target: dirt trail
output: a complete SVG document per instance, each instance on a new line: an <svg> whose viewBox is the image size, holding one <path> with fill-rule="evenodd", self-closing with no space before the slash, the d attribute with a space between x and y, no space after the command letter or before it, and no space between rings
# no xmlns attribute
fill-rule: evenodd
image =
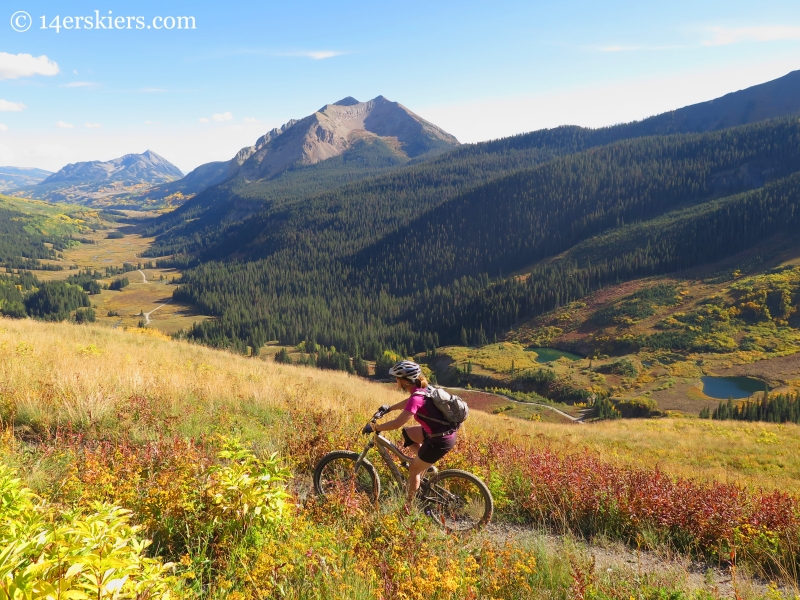
<svg viewBox="0 0 800 600"><path fill-rule="evenodd" d="M599 576L603 574L623 573L635 576L660 575L674 578L676 582L683 581L690 590L704 590L713 598L761 598L767 594L769 582L739 571L735 587L729 568L697 561L679 553L662 551L637 550L620 542L594 542L568 535L560 535L532 525L513 524L494 521L478 532L475 537L467 533L461 540L466 544L480 544L480 540L487 538L498 544L509 542L519 543L533 547L542 546L550 553L567 554L581 556L593 563L593 572ZM301 504L314 495L311 474L298 474L292 483ZM777 587L789 597L795 597L797 587L783 584ZM381 491L381 502L394 502L390 492Z"/></svg>
<svg viewBox="0 0 800 600"><path fill-rule="evenodd" d="M145 274L142 270L138 270L138 272L142 275L143 279L143 283L148 283L148 281Z"/></svg>
<svg viewBox="0 0 800 600"><path fill-rule="evenodd" d="M481 390L447 386L446 389L458 390L467 392L484 394L501 397L513 403L524 405L529 405L542 407L555 412L573 422L573 423L582 424L588 410L583 412L580 417L575 417L552 406L546 404L533 402L523 402L503 394L491 392L486 392Z"/></svg>
<svg viewBox="0 0 800 600"><path fill-rule="evenodd" d="M172 299L167 302L163 304L160 305L151 311L147 313L144 313L145 321L145 325L149 325L150 323L150 315L158 310L163 307L172 302Z"/></svg>
<svg viewBox="0 0 800 600"><path fill-rule="evenodd" d="M594 564L595 574L623 572L641 575L654 574L671 575L686 582L686 586L692 590L703 590L710 593L715 597L729 598L744 597L763 597L768 590L768 582L741 572L737 574L735 583L729 568L696 561L679 554L644 550L638 551L619 542L594 543L568 536L557 535L531 527L493 523L486 527L485 535L496 542L502 543L513 540L520 543L542 544L549 552L559 553L576 551L590 559ZM778 586L785 593L794 594L796 590L790 586Z"/></svg>

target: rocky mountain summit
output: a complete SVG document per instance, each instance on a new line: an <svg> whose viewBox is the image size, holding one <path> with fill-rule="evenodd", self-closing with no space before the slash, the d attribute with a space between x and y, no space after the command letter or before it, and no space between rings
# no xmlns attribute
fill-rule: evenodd
<svg viewBox="0 0 800 600"><path fill-rule="evenodd" d="M183 177L183 173L175 166L164 158L154 152L148 150L141 154L129 154L107 161L94 161L71 163L41 182L43 184L64 183L84 183L104 181L110 182L117 181L144 183L163 183Z"/></svg>
<svg viewBox="0 0 800 600"><path fill-rule="evenodd" d="M99 206L121 206L136 208L140 206L139 201L129 199L156 185L172 182L182 178L183 174L177 167L155 152L148 150L141 154L129 154L107 161L90 161L71 163L34 185L29 185L10 191L11 195L22 197Z"/></svg>
<svg viewBox="0 0 800 600"><path fill-rule="evenodd" d="M248 180L268 179L295 165L312 165L345 153L360 141L371 141L378 137L399 154L409 159L450 149L460 144L456 138L435 125L423 119L399 103L378 96L366 102L360 102L351 97L324 106L316 112L298 121L291 121L278 129L274 129L258 140L254 146L243 148L231 162L228 175L238 174Z"/></svg>
<svg viewBox="0 0 800 600"><path fill-rule="evenodd" d="M181 180L157 186L143 194L148 199L167 198L171 196L189 196L236 176L249 181L260 181L272 179L292 169L313 166L335 157L345 156L358 150L373 148L372 155L391 153L398 165L423 156L432 156L460 145L456 138L435 125L423 119L401 104L389 100L381 95L363 103L350 96L331 104L327 104L312 114L299 120L292 119L283 125L264 134L251 146L243 147L231 160L204 164L198 167ZM348 169L358 169L359 161L350 161Z"/></svg>

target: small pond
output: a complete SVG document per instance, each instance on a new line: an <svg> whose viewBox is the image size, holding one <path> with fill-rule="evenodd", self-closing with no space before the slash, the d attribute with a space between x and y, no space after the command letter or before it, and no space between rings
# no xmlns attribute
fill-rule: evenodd
<svg viewBox="0 0 800 600"><path fill-rule="evenodd" d="M580 360L583 356L553 348L534 347L530 347L525 349L528 351L535 352L537 356L534 360L538 363L545 363L559 359L559 358L564 357L570 360Z"/></svg>
<svg viewBox="0 0 800 600"><path fill-rule="evenodd" d="M748 377L719 377L705 376L701 377L703 389L703 393L707 396L718 399L741 399L750 397L754 393L768 390L767 384L760 380Z"/></svg>

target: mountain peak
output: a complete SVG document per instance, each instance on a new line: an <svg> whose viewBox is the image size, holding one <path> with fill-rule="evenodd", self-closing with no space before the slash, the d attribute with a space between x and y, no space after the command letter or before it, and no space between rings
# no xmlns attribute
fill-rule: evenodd
<svg viewBox="0 0 800 600"><path fill-rule="evenodd" d="M69 164L50 176L42 182L47 184L64 182L83 183L107 181L109 182L120 181L150 183L163 183L183 177L182 172L170 162L153 151L147 150L141 154L132 153L107 161L89 161Z"/></svg>
<svg viewBox="0 0 800 600"><path fill-rule="evenodd" d="M348 96L332 104L339 106L349 106L361 103L351 96Z"/></svg>
<svg viewBox="0 0 800 600"><path fill-rule="evenodd" d="M297 121L292 121L260 138L255 145L241 150L230 164L229 176L238 173L251 180L271 178L296 165L312 165L347 152L358 143L380 140L394 151L400 160L407 159L430 153L437 153L457 146L459 142L455 137L417 115L402 105L380 95L363 103L350 96L331 104L327 104L313 114Z"/></svg>

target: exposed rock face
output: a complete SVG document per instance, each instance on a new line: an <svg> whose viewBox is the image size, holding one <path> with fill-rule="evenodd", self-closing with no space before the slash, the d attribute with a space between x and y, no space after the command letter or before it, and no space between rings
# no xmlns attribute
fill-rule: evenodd
<svg viewBox="0 0 800 600"><path fill-rule="evenodd" d="M95 161L72 163L45 179L41 184L107 182L118 181L128 183L138 182L155 184L168 182L183 177L182 172L170 162L154 152L148 150L141 154L130 154L108 161Z"/></svg>
<svg viewBox="0 0 800 600"><path fill-rule="evenodd" d="M447 150L460 144L455 137L421 118L400 104L379 96L367 102L359 102L351 96L324 106L313 114L298 121L290 121L280 128L274 129L260 138L254 146L243 148L230 163L229 176L238 174L249 180L269 179L295 165L312 165L346 152L358 140L373 137L380 137L400 154L410 159L426 153Z"/></svg>
<svg viewBox="0 0 800 600"><path fill-rule="evenodd" d="M283 133L295 124L297 120L292 119L279 128L275 128L260 137L253 146L242 148L229 163L229 167L226 175L229 177L237 173L244 162L257 151Z"/></svg>
<svg viewBox="0 0 800 600"><path fill-rule="evenodd" d="M295 166L315 164L347 152L358 141L380 139L390 146L402 161L428 153L437 153L460 145L455 137L421 118L402 105L380 96L367 102L361 102L350 96L331 104L327 104L311 115L299 120L292 120L264 134L251 146L244 147L229 161L202 165L177 182L157 186L146 192L148 198L161 198L178 191L187 195L196 194L210 186L239 175L251 181L269 179Z"/></svg>

